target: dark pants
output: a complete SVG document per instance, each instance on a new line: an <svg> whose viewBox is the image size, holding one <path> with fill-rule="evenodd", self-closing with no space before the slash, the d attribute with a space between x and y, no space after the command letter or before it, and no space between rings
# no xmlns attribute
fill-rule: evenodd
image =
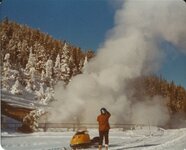
<svg viewBox="0 0 186 150"><path fill-rule="evenodd" d="M102 145L103 143L103 138L105 138L105 144L107 144L108 146L109 140L108 135L109 137L109 131L99 131L99 136L100 140L99 141L99 145Z"/></svg>

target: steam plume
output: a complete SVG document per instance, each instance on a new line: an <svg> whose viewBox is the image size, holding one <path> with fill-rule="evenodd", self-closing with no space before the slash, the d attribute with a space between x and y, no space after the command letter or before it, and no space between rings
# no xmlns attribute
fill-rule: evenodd
<svg viewBox="0 0 186 150"><path fill-rule="evenodd" d="M115 15L115 26L109 33L104 43L98 50L97 55L94 59L90 61L86 68L84 73L73 78L65 90L60 82L55 89L55 97L58 101L52 105L54 108L49 119L52 121L65 122L71 122L78 117L82 122L96 122L96 116L98 115L100 107L105 107L112 113L111 122L114 123L118 122L122 123L124 122L131 123L146 123L150 120L153 124L164 124L169 118L167 107L162 103L158 103L163 98L159 97L154 97L150 103L145 101L142 103L138 102L131 106L131 101L125 92L126 84L126 80L157 71L160 67L163 56L163 52L161 44L164 42L169 42L178 47L184 52L186 52L186 6L184 2L180 0L164 0L160 1L154 0L135 0L131 1L126 1L122 3L122 8L117 11ZM156 119L151 120L153 114Z"/></svg>

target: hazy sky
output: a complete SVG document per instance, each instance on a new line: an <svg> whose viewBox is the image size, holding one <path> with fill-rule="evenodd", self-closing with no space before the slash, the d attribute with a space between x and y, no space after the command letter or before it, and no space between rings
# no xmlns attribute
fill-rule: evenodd
<svg viewBox="0 0 186 150"><path fill-rule="evenodd" d="M31 27L39 29L43 32L47 33L53 36L54 38L68 41L74 45L80 47L84 50L92 49L95 50L103 43L107 35L109 30L114 26L114 16L116 11L119 6L118 0L4 0L1 6L1 17L3 18L6 16L11 20L15 21L22 24L26 24ZM157 74L161 74L164 78L170 81L174 80L176 84L183 85L186 89L186 53L182 53L176 50L177 48L168 43L166 43L161 46L165 47L164 59L162 67Z"/></svg>

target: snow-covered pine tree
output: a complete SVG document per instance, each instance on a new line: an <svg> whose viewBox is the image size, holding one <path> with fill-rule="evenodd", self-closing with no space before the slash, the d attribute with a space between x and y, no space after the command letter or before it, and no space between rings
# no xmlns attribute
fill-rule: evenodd
<svg viewBox="0 0 186 150"><path fill-rule="evenodd" d="M35 90L36 90L36 83L35 79L36 81L35 77L35 73L36 71L34 67L31 67L28 76L29 74L29 79L26 80L26 85L25 90L29 92L31 92Z"/></svg>
<svg viewBox="0 0 186 150"><path fill-rule="evenodd" d="M22 94L21 85L18 78L17 78L15 83L12 87L11 92L13 94Z"/></svg>
<svg viewBox="0 0 186 150"><path fill-rule="evenodd" d="M26 84L25 90L31 93L32 91L33 93L33 86L30 80L28 80L27 79Z"/></svg>
<svg viewBox="0 0 186 150"><path fill-rule="evenodd" d="M16 53L17 49L17 45L18 41L14 39L13 40L13 36L11 40L10 38L9 44L8 42L7 48L9 51L9 52L11 55L12 56L11 59L12 62L16 62L14 61L17 60L17 56ZM15 60L15 58L16 58L16 59Z"/></svg>
<svg viewBox="0 0 186 150"><path fill-rule="evenodd" d="M46 71L42 70L41 75L41 81L45 81L45 72Z"/></svg>
<svg viewBox="0 0 186 150"><path fill-rule="evenodd" d="M26 79L26 84L27 84L25 88L26 91L31 92L35 90L36 89L35 80L36 80L35 77L36 70L35 68L36 64L36 60L35 56L32 51L32 47L31 46L29 50L30 50L28 61L26 65L25 72L26 75L28 79Z"/></svg>
<svg viewBox="0 0 186 150"><path fill-rule="evenodd" d="M30 70L30 68L35 67L36 63L35 55L32 53L32 48L31 46L30 51L28 61L26 65L26 71L29 72Z"/></svg>
<svg viewBox="0 0 186 150"><path fill-rule="evenodd" d="M47 60L45 54L46 54L46 50L45 50L44 46L37 42L35 42L34 47L34 48L36 51L36 59L37 65L36 63L36 68L40 73L41 71L41 70L45 69L45 63Z"/></svg>
<svg viewBox="0 0 186 150"><path fill-rule="evenodd" d="M35 73L36 71L34 67L31 67L29 71L30 79L32 82L35 82Z"/></svg>
<svg viewBox="0 0 186 150"><path fill-rule="evenodd" d="M70 52L68 48L68 46L65 42L63 49L61 60L61 78L64 82L68 83L68 82L70 78L70 69L69 62L70 56Z"/></svg>
<svg viewBox="0 0 186 150"><path fill-rule="evenodd" d="M28 60L26 59L28 59L27 55L28 55L29 48L28 41L24 39L21 44L21 48L20 55L18 56L20 56L19 60L21 65L23 66L21 67L25 66Z"/></svg>
<svg viewBox="0 0 186 150"><path fill-rule="evenodd" d="M54 72L55 76L57 79L58 81L60 79L61 75L61 71L60 67L61 69L60 55L58 54L56 58L56 60L54 68Z"/></svg>
<svg viewBox="0 0 186 150"><path fill-rule="evenodd" d="M8 71L4 73L4 76L2 78L2 89L7 91L8 90L10 89L9 76L9 75L10 74L6 73L10 71L6 70Z"/></svg>
<svg viewBox="0 0 186 150"><path fill-rule="evenodd" d="M7 53L4 58L4 59L7 64L11 64L9 62L10 58L10 54L8 53Z"/></svg>
<svg viewBox="0 0 186 150"><path fill-rule="evenodd" d="M51 58L49 58L46 63L45 66L46 74L46 78L47 78L51 79L52 77L53 66L53 62Z"/></svg>
<svg viewBox="0 0 186 150"><path fill-rule="evenodd" d="M38 100L39 100L39 102L43 101L43 99L45 99L44 85L44 83L40 83L40 87L39 91L36 91L36 95Z"/></svg>
<svg viewBox="0 0 186 150"><path fill-rule="evenodd" d="M33 66L31 69L30 67L30 71L29 74L30 78L26 80L26 85L25 90L29 92L32 92L36 90L36 83L35 79L36 81L35 76L35 69Z"/></svg>
<svg viewBox="0 0 186 150"><path fill-rule="evenodd" d="M45 95L45 98L41 99L40 103L44 105L46 105L50 103L50 102L54 100L54 92L53 88L47 87L44 95Z"/></svg>
<svg viewBox="0 0 186 150"><path fill-rule="evenodd" d="M88 62L88 60L87 56L85 56L82 69L82 71L83 73L85 69Z"/></svg>
<svg viewBox="0 0 186 150"><path fill-rule="evenodd" d="M84 62L84 59L81 59L79 63L79 64L78 68L81 73L82 71L83 66Z"/></svg>
<svg viewBox="0 0 186 150"><path fill-rule="evenodd" d="M3 72L2 83L3 90L6 90L10 89L10 82L9 84L10 76L10 66L11 68L10 61L10 55L11 54L7 53L4 58L3 68Z"/></svg>
<svg viewBox="0 0 186 150"><path fill-rule="evenodd" d="M88 62L88 59L86 55L84 61L83 66L85 67Z"/></svg>
<svg viewBox="0 0 186 150"><path fill-rule="evenodd" d="M3 65L4 71L9 70L11 66L10 63L10 55L11 54L7 53L4 58L4 62Z"/></svg>
<svg viewBox="0 0 186 150"><path fill-rule="evenodd" d="M78 69L75 63L72 55L71 54L69 61L70 65L69 63L71 74L70 72L71 76L74 76L78 74L78 72L79 74Z"/></svg>
<svg viewBox="0 0 186 150"><path fill-rule="evenodd" d="M29 130L32 132L37 131L38 127L38 121L39 117L45 113L45 110L41 108L39 108L37 109L32 111L27 115L23 118L23 126L26 126L28 128L29 126Z"/></svg>
<svg viewBox="0 0 186 150"><path fill-rule="evenodd" d="M60 55L58 54L56 58L55 66L53 67L57 68L60 68Z"/></svg>
<svg viewBox="0 0 186 150"><path fill-rule="evenodd" d="M54 87L57 82L58 81L56 81L53 79L51 79L49 83L49 87L54 88Z"/></svg>

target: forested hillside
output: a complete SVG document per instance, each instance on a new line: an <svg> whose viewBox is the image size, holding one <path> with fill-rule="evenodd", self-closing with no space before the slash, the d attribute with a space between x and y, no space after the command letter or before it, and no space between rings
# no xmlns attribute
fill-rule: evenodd
<svg viewBox="0 0 186 150"><path fill-rule="evenodd" d="M88 50L83 50L82 51L80 47L76 47L66 41L61 41L55 39L49 35L40 31L40 30L31 28L26 25L21 25L15 22L9 21L7 18L0 23L1 54L1 90L3 94L1 98L2 102L2 109L7 111L2 111L3 115L7 115L15 119L20 118L19 121L22 119L23 123L22 127L24 131L33 131L37 125L38 116L42 115L44 113L41 108L38 108L38 104L42 106L47 105L54 100L54 85L58 83L59 81L63 81L65 86L69 83L72 77L83 72L83 68L89 60L90 58L94 57L93 51ZM4 105L7 100L11 102L16 101L9 98L9 95L16 95L17 99L16 103L21 103L23 98L27 105L16 107L16 105L14 110L12 107L8 107L8 103ZM21 110L24 110L24 106L28 113L21 112ZM14 116L18 116L21 114L25 114L24 116L16 117ZM30 105L34 111L29 110Z"/></svg>
<svg viewBox="0 0 186 150"><path fill-rule="evenodd" d="M48 60L52 60L52 63L56 68L59 67L57 63L61 61L63 68L68 70L68 74L66 78L62 78L62 80L68 81L71 77L81 72L82 67L84 62L90 59L95 54L91 51L82 51L80 47L76 47L69 43L65 41L56 40L49 35L41 32L40 30L31 28L26 25L21 25L15 22L10 21L6 19L0 23L1 50L1 58L5 60L5 55L8 53L10 56L9 60L12 68L16 69L19 68L28 69L28 66L27 66L29 59L33 59L34 62L38 62L33 65L37 72L42 73L45 69L45 65ZM57 77L58 71L54 69L52 75L52 76Z"/></svg>
<svg viewBox="0 0 186 150"><path fill-rule="evenodd" d="M170 116L169 127L176 127L181 126L186 124L185 119L186 121L186 91L184 87L175 84L174 81L170 82L169 82L165 79L163 79L163 77L155 75L151 75L147 76L139 77L138 78L130 80L128 82L126 90L128 94L128 96L134 103L137 101L142 101L146 100L145 97L149 97L149 101L150 100L155 96L160 96L168 108ZM131 91L132 89L132 93L131 95ZM176 124L176 125L173 124L177 123Z"/></svg>

